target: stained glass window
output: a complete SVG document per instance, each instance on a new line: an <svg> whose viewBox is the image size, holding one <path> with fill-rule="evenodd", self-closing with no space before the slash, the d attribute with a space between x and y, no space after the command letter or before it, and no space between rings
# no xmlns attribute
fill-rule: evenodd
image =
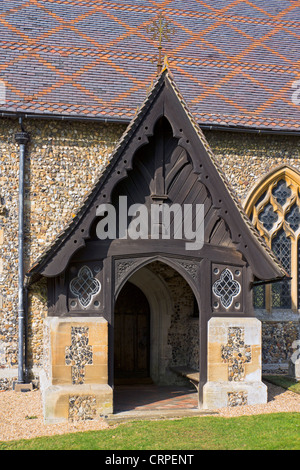
<svg viewBox="0 0 300 470"><path fill-rule="evenodd" d="M273 190L272 192L276 199L278 203L282 206L286 203L287 199L291 196L291 190L287 185L285 180L280 180L277 185Z"/></svg>
<svg viewBox="0 0 300 470"><path fill-rule="evenodd" d="M293 231L297 231L299 227L300 223L300 214L299 207L296 205L295 204L287 214L286 213L285 220L288 222L290 226Z"/></svg>
<svg viewBox="0 0 300 470"><path fill-rule="evenodd" d="M278 215L275 213L271 204L266 205L263 210L259 215L259 219L263 224L265 228L269 231L273 228L274 224L278 219Z"/></svg>
<svg viewBox="0 0 300 470"><path fill-rule="evenodd" d="M268 177L250 194L245 206L247 214L251 215L251 221L291 277L291 279L267 285L259 285L253 288L253 300L255 308L278 309L292 309L296 312L300 305L300 288L298 284L298 278L300 281L300 249L298 241L300 229L300 199L299 195L300 181L300 173L289 168L280 168Z"/></svg>
<svg viewBox="0 0 300 470"><path fill-rule="evenodd" d="M258 285L253 287L253 298L254 308L259 309L265 309L265 286L263 285Z"/></svg>
<svg viewBox="0 0 300 470"><path fill-rule="evenodd" d="M290 238L288 238L282 229L272 240L272 250L287 272L290 273L291 269L291 242ZM272 285L272 304L273 308L291 308L290 281L282 281Z"/></svg>

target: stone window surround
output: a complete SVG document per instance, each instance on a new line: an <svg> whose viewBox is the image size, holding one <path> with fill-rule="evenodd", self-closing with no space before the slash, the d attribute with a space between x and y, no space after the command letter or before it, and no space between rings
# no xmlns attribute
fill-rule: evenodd
<svg viewBox="0 0 300 470"><path fill-rule="evenodd" d="M298 303L298 242L300 235L300 229L294 232L286 220L286 216L288 212L295 204L300 207L300 199L299 195L300 181L300 173L296 169L283 165L264 176L254 187L244 202L244 208L247 214L252 220L253 225L255 226L270 248L272 248L272 241L282 229L291 240L291 308L290 310L297 313L300 306ZM263 222L259 220L259 216L263 209L270 203L278 217L277 221L275 221L271 230L267 230L264 226ZM291 190L291 194L287 199L283 206L280 205L273 194L274 189L281 180L285 180L287 187ZM265 285L265 309L270 312L274 311L272 304L272 284ZM283 308L275 310L287 310Z"/></svg>

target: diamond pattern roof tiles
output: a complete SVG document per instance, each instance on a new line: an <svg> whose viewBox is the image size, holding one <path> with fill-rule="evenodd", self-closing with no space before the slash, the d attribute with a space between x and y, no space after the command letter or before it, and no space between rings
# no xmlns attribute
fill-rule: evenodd
<svg viewBox="0 0 300 470"><path fill-rule="evenodd" d="M104 119L131 120L156 76L157 43L146 30L161 12L174 30L170 41L162 46L175 80L190 108L200 124L248 127L286 131L297 131L300 126L300 106L292 102L293 83L300 79L300 0L190 0L186 2L179 0L117 0L113 1L87 0L8 0L0 3L0 79L6 83L6 102L0 106L2 112L19 112L73 116L87 116Z"/></svg>

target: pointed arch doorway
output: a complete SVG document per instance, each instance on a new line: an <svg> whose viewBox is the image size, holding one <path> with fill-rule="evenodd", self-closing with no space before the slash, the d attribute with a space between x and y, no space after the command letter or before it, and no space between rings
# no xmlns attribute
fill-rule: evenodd
<svg viewBox="0 0 300 470"><path fill-rule="evenodd" d="M128 281L124 286L121 291L116 302L114 314L115 335L114 336L114 370L115 384L126 384L147 383L151 381L150 376L150 307L147 298L140 288Z"/></svg>
<svg viewBox="0 0 300 470"><path fill-rule="evenodd" d="M114 403L114 408L119 409L120 403L123 399L122 394L126 386L131 388L130 396L135 397L137 392L134 387L146 386L139 389L144 396L148 393L154 398L153 388L157 387L166 399L191 393L196 394L196 389L192 387L188 380L181 378L172 370L173 366L189 366L199 369L199 316L197 308L195 310L195 295L187 282L176 270L160 261L155 261L139 269L124 283L117 296L114 313L114 381L116 388ZM137 401L141 403L142 397L138 397Z"/></svg>

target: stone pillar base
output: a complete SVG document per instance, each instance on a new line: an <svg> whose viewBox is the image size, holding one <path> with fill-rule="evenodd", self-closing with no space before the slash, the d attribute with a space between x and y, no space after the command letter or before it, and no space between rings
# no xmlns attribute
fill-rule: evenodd
<svg viewBox="0 0 300 470"><path fill-rule="evenodd" d="M43 400L44 422L47 424L54 424L71 421L88 420L96 420L113 412L113 390L108 384L101 385L90 385L92 386L79 385L76 387L63 385L50 387L43 392Z"/></svg>
<svg viewBox="0 0 300 470"><path fill-rule="evenodd" d="M290 360L289 366L288 373L289 376L297 381L300 381L300 358L295 360Z"/></svg>
<svg viewBox="0 0 300 470"><path fill-rule="evenodd" d="M261 382L261 325L260 321L252 317L227 317L223 318L219 317L212 317L208 323L208 379L203 390L203 409L214 409L231 406L263 404L267 402L267 387Z"/></svg>
<svg viewBox="0 0 300 470"><path fill-rule="evenodd" d="M45 423L59 423L68 421L89 420L96 420L103 416L113 412L113 391L108 382L108 325L106 319L95 317L91 318L85 317L63 318L55 317L47 317L44 324L44 342L45 349L43 370L40 375L40 379Z"/></svg>
<svg viewBox="0 0 300 470"><path fill-rule="evenodd" d="M250 405L265 404L267 401L267 386L261 382L234 383L226 382L209 382L205 384L203 391L203 409L216 409L226 407L230 407L246 405Z"/></svg>

